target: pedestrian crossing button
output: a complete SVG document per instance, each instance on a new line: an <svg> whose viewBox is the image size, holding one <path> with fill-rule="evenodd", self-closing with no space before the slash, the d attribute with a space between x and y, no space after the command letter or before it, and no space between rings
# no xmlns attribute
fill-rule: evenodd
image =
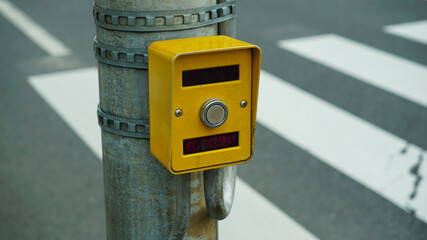
<svg viewBox="0 0 427 240"><path fill-rule="evenodd" d="M149 82L150 150L157 160L173 174L182 174L219 168L248 162L253 155L254 135L259 83L261 52L258 46L225 36L202 37L155 41L148 48Z"/></svg>
<svg viewBox="0 0 427 240"><path fill-rule="evenodd" d="M209 127L214 128L221 126L226 120L228 115L228 111L227 107L221 100L217 99L210 99L206 101L205 101L200 110L200 114L201 120L205 125Z"/></svg>

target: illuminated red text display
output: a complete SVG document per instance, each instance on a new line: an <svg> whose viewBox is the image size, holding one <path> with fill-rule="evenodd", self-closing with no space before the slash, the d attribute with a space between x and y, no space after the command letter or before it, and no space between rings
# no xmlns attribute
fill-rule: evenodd
<svg viewBox="0 0 427 240"><path fill-rule="evenodd" d="M234 133L229 133L211 136L192 139L188 139L183 141L184 155L202 152L220 149L234 147L239 145L239 132L232 132Z"/></svg>

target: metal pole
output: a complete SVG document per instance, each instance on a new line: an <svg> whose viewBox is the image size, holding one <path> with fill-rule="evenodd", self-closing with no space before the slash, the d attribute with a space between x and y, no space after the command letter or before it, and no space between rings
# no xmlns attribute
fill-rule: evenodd
<svg viewBox="0 0 427 240"><path fill-rule="evenodd" d="M218 35L227 35L227 36L235 38L236 36L236 27L235 29L236 23L235 25L236 20L235 19L232 19L228 20L218 24ZM231 2L233 0L218 0L217 3Z"/></svg>
<svg viewBox="0 0 427 240"><path fill-rule="evenodd" d="M147 49L152 42L160 40L216 35L218 34L218 25L213 22L222 16L216 16L222 9L211 10L201 13L203 9L216 4L216 0L126 0L95 0L94 15L96 24L95 55L98 60L100 103L98 110L99 123L102 128L102 141L107 234L107 239L183 239L217 239L217 222L208 215L205 203L204 192L203 173L197 173L173 176L150 154L149 127ZM229 29L224 23L220 29ZM188 28L192 23L200 25Z"/></svg>

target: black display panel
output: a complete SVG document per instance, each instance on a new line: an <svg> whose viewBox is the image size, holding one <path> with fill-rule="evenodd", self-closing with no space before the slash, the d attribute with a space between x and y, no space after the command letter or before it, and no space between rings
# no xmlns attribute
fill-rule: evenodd
<svg viewBox="0 0 427 240"><path fill-rule="evenodd" d="M222 134L205 137L191 139L187 139L183 141L184 155L192 154L202 152L227 148L234 147L239 145L239 132L233 132L231 133Z"/></svg>
<svg viewBox="0 0 427 240"><path fill-rule="evenodd" d="M238 80L239 78L239 65L232 65L228 66L209 68L202 69L183 71L182 74L182 85L183 87L199 85L215 83L231 81Z"/></svg>

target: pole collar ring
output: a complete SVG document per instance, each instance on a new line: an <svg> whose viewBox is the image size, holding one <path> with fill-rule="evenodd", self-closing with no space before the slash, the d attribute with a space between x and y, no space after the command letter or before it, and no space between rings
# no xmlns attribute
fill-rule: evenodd
<svg viewBox="0 0 427 240"><path fill-rule="evenodd" d="M95 23L99 27L111 30L138 32L172 31L195 28L211 25L226 21L236 17L236 2L234 1L222 3L207 7L181 10L161 11L119 11L107 9L104 9L94 4L93 9L93 15Z"/></svg>
<svg viewBox="0 0 427 240"><path fill-rule="evenodd" d="M99 105L98 105L97 109L98 123L101 128L106 131L114 134L129 137L146 139L150 139L149 128L149 120L143 120L129 119L115 116L107 114L101 109Z"/></svg>

